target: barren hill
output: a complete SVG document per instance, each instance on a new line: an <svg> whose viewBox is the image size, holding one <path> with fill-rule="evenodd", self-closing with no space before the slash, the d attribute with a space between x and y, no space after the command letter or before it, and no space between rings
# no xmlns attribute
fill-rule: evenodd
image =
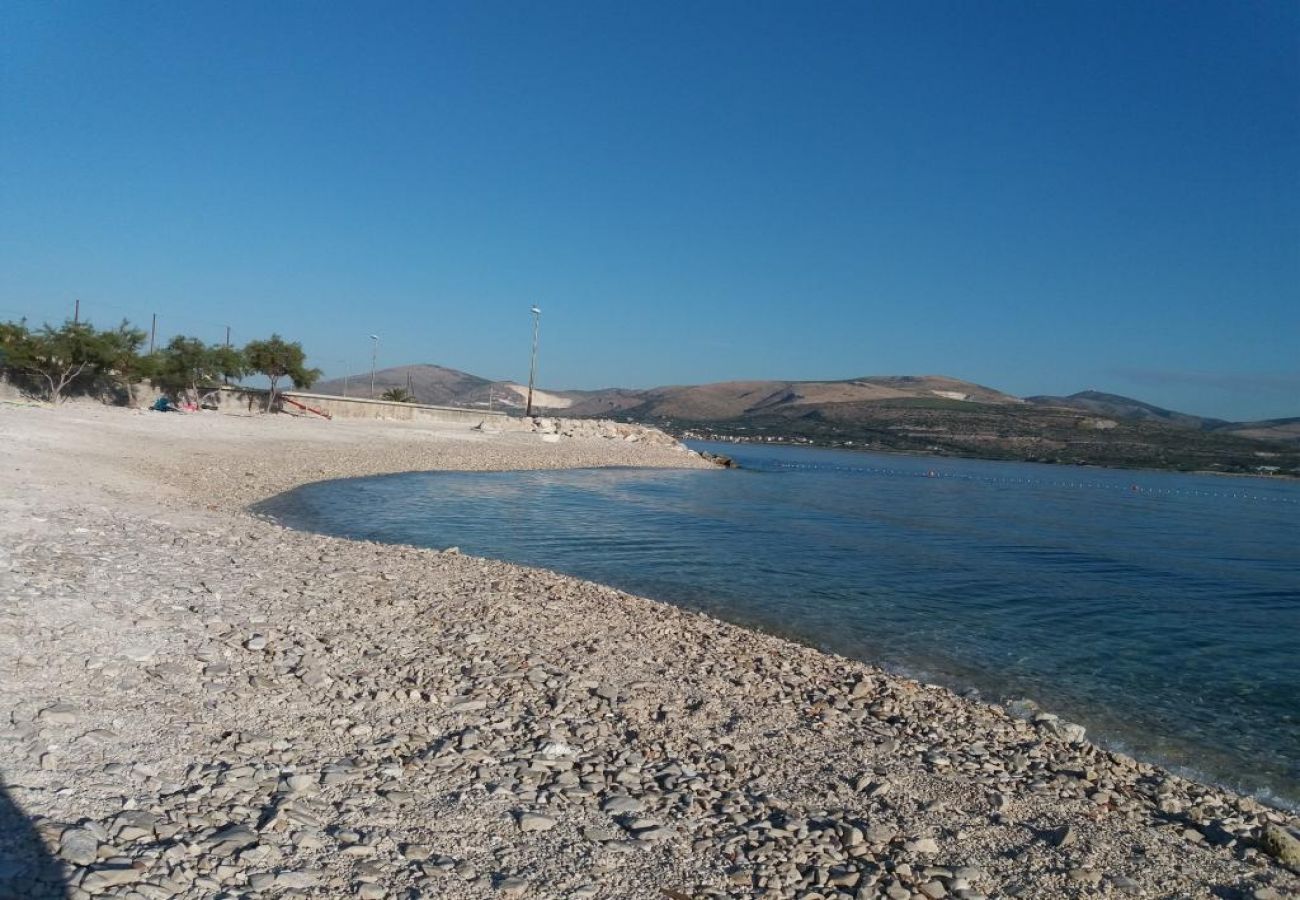
<svg viewBox="0 0 1300 900"><path fill-rule="evenodd" d="M920 376L873 376L833 381L755 380L661 387L643 390L614 388L594 391L534 390L535 412L580 417L608 417L651 423L676 433L741 440L800 441L825 445L983 457L1124 466L1300 474L1300 418L1238 423L1180 413L1120 395L1085 390L1065 397L1037 396L1022 399L989 387L941 375ZM508 381L493 381L434 364L389 368L376 373L376 394L409 384L417 402L523 411L527 387ZM320 383L319 392L370 396L369 373Z"/></svg>
<svg viewBox="0 0 1300 900"><path fill-rule="evenodd" d="M669 386L638 392L598 392L570 411L575 414L594 414L617 406L627 415L706 421L727 420L759 415L803 414L829 405L908 399L944 399L960 402L1019 403L1018 398L978 385L942 376L870 376L842 381L734 381L691 386Z"/></svg>
<svg viewBox="0 0 1300 900"><path fill-rule="evenodd" d="M418 364L381 369L375 373L374 394L376 398L392 388L410 389L418 402L435 405L474 405L481 399L486 406L493 381L457 370L431 364ZM312 388L319 393L369 398L371 393L369 372L319 382Z"/></svg>
<svg viewBox="0 0 1300 900"><path fill-rule="evenodd" d="M1221 420L1196 416L1170 410L1124 396L1089 390L1063 397L1047 396L1032 396L1026 398L1026 402L1040 406L1073 409L1118 419L1133 419L1158 421L1177 426L1205 430L1212 430L1230 424Z"/></svg>

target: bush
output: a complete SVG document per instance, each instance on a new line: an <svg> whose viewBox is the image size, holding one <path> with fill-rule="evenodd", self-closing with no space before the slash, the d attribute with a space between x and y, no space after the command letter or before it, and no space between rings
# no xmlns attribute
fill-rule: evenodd
<svg viewBox="0 0 1300 900"><path fill-rule="evenodd" d="M380 398L385 401L401 403L413 403L417 402L415 396L404 388L396 387L388 390L383 393Z"/></svg>

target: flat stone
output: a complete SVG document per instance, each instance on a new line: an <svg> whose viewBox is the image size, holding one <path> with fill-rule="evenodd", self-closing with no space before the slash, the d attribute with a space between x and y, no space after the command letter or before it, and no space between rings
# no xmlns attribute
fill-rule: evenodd
<svg viewBox="0 0 1300 900"><path fill-rule="evenodd" d="M310 870L299 870L295 871L281 871L276 876L276 886L284 888L303 889L312 887L320 883L321 873Z"/></svg>
<svg viewBox="0 0 1300 900"><path fill-rule="evenodd" d="M602 805L602 811L611 815L618 815L639 812L642 807L641 801L628 795L616 795L607 799Z"/></svg>
<svg viewBox="0 0 1300 900"><path fill-rule="evenodd" d="M540 832L549 831L558 823L554 818L538 813L526 812L519 815L518 823L521 830L525 832Z"/></svg>
<svg viewBox="0 0 1300 900"><path fill-rule="evenodd" d="M1066 824L1049 832L1047 836L1050 843L1057 847L1068 847L1077 842L1077 833L1073 826Z"/></svg>
<svg viewBox="0 0 1300 900"><path fill-rule="evenodd" d="M288 790L294 793L303 793L314 790L318 782L317 776L299 773L287 776L283 781Z"/></svg>
<svg viewBox="0 0 1300 900"><path fill-rule="evenodd" d="M1091 885L1098 885L1102 881L1103 875L1100 871L1094 869L1083 867L1070 869L1067 874L1070 880L1079 883Z"/></svg>
<svg viewBox="0 0 1300 900"><path fill-rule="evenodd" d="M257 832L245 825L232 825L218 831L208 840L209 852L219 856L227 856L251 846L257 843L259 839Z"/></svg>
<svg viewBox="0 0 1300 900"><path fill-rule="evenodd" d="M1113 888L1124 893L1136 895L1141 894L1142 890L1140 884L1133 879L1122 875L1115 875L1110 878L1110 883Z"/></svg>
<svg viewBox="0 0 1300 900"><path fill-rule="evenodd" d="M460 713L480 711L486 709L486 701L478 699L464 699L456 702L449 706L447 711L453 713Z"/></svg>
<svg viewBox="0 0 1300 900"><path fill-rule="evenodd" d="M877 845L890 843L897 835L897 830L891 826L885 825L871 825L863 833L865 838L868 843Z"/></svg>
<svg viewBox="0 0 1300 900"><path fill-rule="evenodd" d="M80 885L81 889L90 893L100 893L117 886L136 883L144 878L144 871L129 865L110 865L96 868L87 873Z"/></svg>
<svg viewBox="0 0 1300 900"><path fill-rule="evenodd" d="M41 721L52 724L67 725L74 724L78 721L77 708L70 704L61 702L54 704L39 711L37 718Z"/></svg>
<svg viewBox="0 0 1300 900"><path fill-rule="evenodd" d="M83 828L71 828L64 831L60 838L60 846L59 855L64 859L77 865L86 866L96 861L99 844L98 839L89 831Z"/></svg>
<svg viewBox="0 0 1300 900"><path fill-rule="evenodd" d="M936 841L932 838L926 837L907 842L904 846L904 849L913 853L931 855L939 853L940 849Z"/></svg>
<svg viewBox="0 0 1300 900"><path fill-rule="evenodd" d="M606 828L605 827L586 827L582 829L583 836L589 840L594 842L601 843L618 840L622 840L622 834L618 831L612 828Z"/></svg>
<svg viewBox="0 0 1300 900"><path fill-rule="evenodd" d="M113 822L113 832L119 841L129 842L152 836L157 819L156 815L140 810L125 810L115 816Z"/></svg>
<svg viewBox="0 0 1300 900"><path fill-rule="evenodd" d="M661 826L654 826L648 828L640 829L633 832L635 839L652 842L668 839L674 834L672 829Z"/></svg>
<svg viewBox="0 0 1300 900"><path fill-rule="evenodd" d="M497 885L497 889L505 896L520 896L527 890L528 884L523 878L516 876L511 876L501 880Z"/></svg>

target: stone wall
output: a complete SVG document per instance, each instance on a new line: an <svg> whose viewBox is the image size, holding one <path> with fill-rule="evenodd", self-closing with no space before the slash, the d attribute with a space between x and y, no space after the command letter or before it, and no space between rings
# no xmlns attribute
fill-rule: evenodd
<svg viewBox="0 0 1300 900"><path fill-rule="evenodd" d="M339 419L376 419L406 421L421 421L475 425L486 422L499 423L508 418L504 413L484 410L405 403L321 394L290 390L278 394ZM223 386L213 393L219 411L243 414L264 410L267 392L263 389ZM284 412L307 415L312 414L287 403L277 403L278 407Z"/></svg>

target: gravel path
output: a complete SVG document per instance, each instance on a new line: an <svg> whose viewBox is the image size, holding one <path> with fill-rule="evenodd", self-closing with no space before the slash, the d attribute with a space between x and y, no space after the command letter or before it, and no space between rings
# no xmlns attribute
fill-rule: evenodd
<svg viewBox="0 0 1300 900"><path fill-rule="evenodd" d="M245 505L309 480L415 469L496 469L607 465L709 465L653 436L577 437L272 417L176 416L83 406L55 409L0 408L0 779L0 897L694 898L1287 897L1300 893L1300 878L1275 859L1296 853L1294 818L1089 745L1076 728L1033 710L1009 711L716 620L553 573L447 553L294 533L243 513Z"/></svg>

